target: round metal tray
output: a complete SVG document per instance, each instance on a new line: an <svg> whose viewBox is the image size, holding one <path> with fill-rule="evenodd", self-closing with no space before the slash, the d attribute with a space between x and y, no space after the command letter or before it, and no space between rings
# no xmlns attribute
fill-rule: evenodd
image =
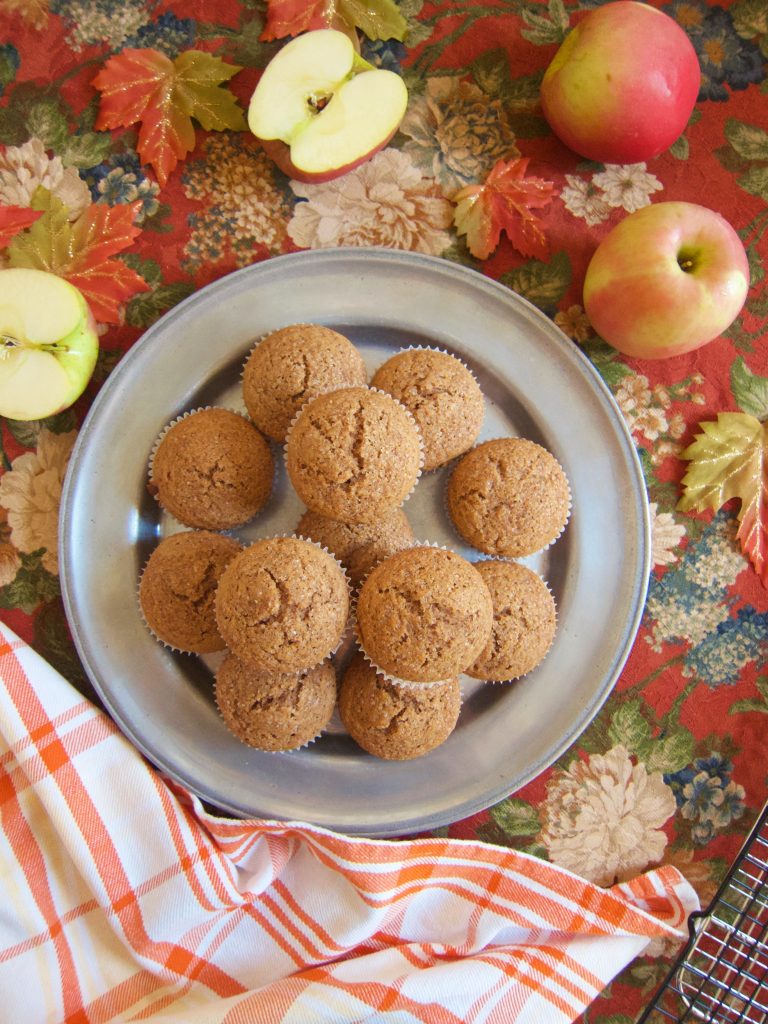
<svg viewBox="0 0 768 1024"><path fill-rule="evenodd" d="M645 600L650 558L650 528L643 476L631 438L610 393L583 354L535 306L475 271L435 258L381 249L332 249L286 255L240 270L200 290L164 316L130 349L99 392L78 436L65 481L60 518L60 565L64 601L78 651L91 680L120 728L153 763L205 800L234 815L308 821L351 834L398 835L433 829L488 807L528 782L554 761L588 725L615 684L635 637ZM241 744L224 728L211 697L215 659L173 654L149 635L139 613L136 588L140 570L160 536L177 528L146 493L147 459L154 439L170 420L187 409L214 404L241 407L239 374L255 339L281 326L298 321L323 323L344 333L358 346L371 372L396 349L415 344L438 346L462 358L478 378L487 400L482 439L508 435L526 436L550 449L563 465L571 484L574 512L562 537L546 551L524 561L547 579L559 608L556 642L539 668L513 684L480 684L464 679L464 701L456 730L443 745L422 758L404 762L381 761L359 750L336 719L326 733L303 751L263 753ZM444 544L473 560L480 556L459 541L445 517L443 498L447 469L424 475L405 507L418 539ZM293 530L302 510L278 456L279 473L269 506L239 534L246 540Z"/></svg>

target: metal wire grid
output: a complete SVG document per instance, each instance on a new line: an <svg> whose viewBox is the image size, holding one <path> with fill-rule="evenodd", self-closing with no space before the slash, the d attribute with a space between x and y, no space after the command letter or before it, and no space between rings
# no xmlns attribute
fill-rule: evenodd
<svg viewBox="0 0 768 1024"><path fill-rule="evenodd" d="M637 1024L660 1024L665 1021L703 1021L715 1024L768 1024L768 805L767 803L712 903L703 914L694 915L691 920L691 938L651 1004Z"/></svg>

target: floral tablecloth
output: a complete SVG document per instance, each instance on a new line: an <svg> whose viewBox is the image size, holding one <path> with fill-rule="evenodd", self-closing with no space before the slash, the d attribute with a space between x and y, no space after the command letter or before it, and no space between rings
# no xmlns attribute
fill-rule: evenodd
<svg viewBox="0 0 768 1024"><path fill-rule="evenodd" d="M392 143L367 163L329 184L301 185L276 171L241 118L261 69L285 40L276 36L299 15L359 22L363 5L250 0L0 0L0 206L37 210L38 218L4 239L3 263L50 267L85 286L100 324L101 350L94 380L74 408L42 422L3 421L0 487L0 618L86 693L93 695L68 634L57 573L57 512L67 460L88 405L120 357L161 314L204 285L240 267L289 252L335 246L384 246L430 254L473 267L535 302L593 362L613 393L634 438L645 471L653 530L653 568L642 626L615 691L578 742L533 782L500 803L444 831L529 851L606 885L660 862L676 865L707 904L766 797L768 778L768 592L765 570L737 537L742 498L731 498L715 509L680 511L688 446L723 413L744 413L753 430L752 455L765 484L768 407L768 302L764 266L768 250L768 10L764 0L679 0L657 5L682 24L697 50L703 74L698 102L683 135L667 152L647 163L607 167L582 160L554 138L541 115L537 94L542 73L568 29L592 3L567 0L401 1L405 41L361 38L364 57L403 74L410 93L408 113ZM689 355L653 361L625 360L596 337L582 307L581 287L587 263L599 240L626 214L652 202L674 199L704 203L720 211L737 229L750 257L752 284L744 311L720 339ZM112 60L131 51L154 52L153 67L170 76L186 68L218 68L208 88L229 94L208 120L192 105L185 143L172 152L147 138L149 115L108 119L103 108L107 67L132 89L136 71ZM485 259L478 259L455 224L455 195L464 186L483 183L498 161L527 159L527 173L552 183L551 202L537 212L542 235L535 256L519 252L506 235ZM635 1019L669 966L668 948L634 962L588 1011L591 1024L626 1024Z"/></svg>

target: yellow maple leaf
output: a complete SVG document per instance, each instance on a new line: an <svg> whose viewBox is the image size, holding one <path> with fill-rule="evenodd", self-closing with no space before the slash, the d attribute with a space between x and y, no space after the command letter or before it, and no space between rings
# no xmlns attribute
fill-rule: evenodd
<svg viewBox="0 0 768 1024"><path fill-rule="evenodd" d="M702 431L680 456L691 463L683 479L684 493L677 505L680 511L711 509L715 511L732 498L740 499L738 539L742 550L752 563L763 583L768 587L768 425L746 413L727 412L718 414L716 421L706 421L699 424Z"/></svg>

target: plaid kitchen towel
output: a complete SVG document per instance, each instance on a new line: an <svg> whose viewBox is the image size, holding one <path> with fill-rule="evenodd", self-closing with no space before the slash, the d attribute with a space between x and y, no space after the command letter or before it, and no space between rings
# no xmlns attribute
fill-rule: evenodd
<svg viewBox="0 0 768 1024"><path fill-rule="evenodd" d="M371 1021L387 1024L559 1023L574 1020L620 969L656 939L679 938L697 899L687 882L672 867L650 871L632 882L604 890L542 860L480 842L434 838L394 841L350 838L299 822L226 820L208 815L197 800L151 768L108 719L7 628L0 628L0 1019L28 1024L143 1021L195 1024L338 1024Z"/></svg>

